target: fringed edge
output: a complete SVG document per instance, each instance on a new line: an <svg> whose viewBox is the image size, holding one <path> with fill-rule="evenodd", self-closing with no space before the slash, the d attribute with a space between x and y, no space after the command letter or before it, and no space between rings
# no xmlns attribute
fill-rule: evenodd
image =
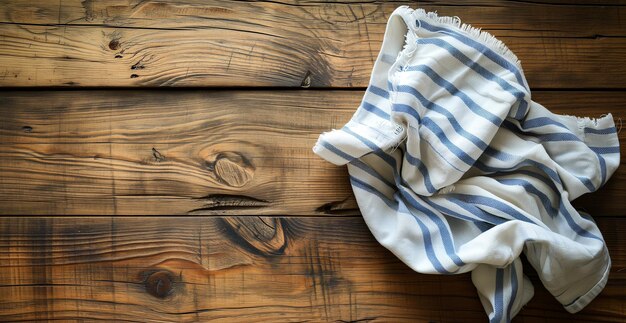
<svg viewBox="0 0 626 323"><path fill-rule="evenodd" d="M416 33L408 32L405 35L405 42L403 48L400 52L400 54L403 54L408 56L412 56L415 51L416 49L417 51L417 36L414 34Z"/></svg>
<svg viewBox="0 0 626 323"><path fill-rule="evenodd" d="M435 12L426 12L423 8L413 10L406 6L407 10L411 10L415 19L425 21L430 24L437 25L443 25L455 28L460 32L483 44L492 50L501 55L516 65L520 70L522 69L521 62L518 58L504 43L488 32L482 30L469 24L463 23L459 17L444 16L440 16ZM414 27L419 28L419 24Z"/></svg>

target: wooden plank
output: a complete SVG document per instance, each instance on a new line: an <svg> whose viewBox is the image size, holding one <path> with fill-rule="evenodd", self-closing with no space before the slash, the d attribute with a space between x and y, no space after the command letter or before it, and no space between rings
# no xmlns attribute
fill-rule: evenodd
<svg viewBox="0 0 626 323"><path fill-rule="evenodd" d="M315 156L311 150L319 134L332 128L340 128L353 114L363 93L359 91L145 91L62 91L40 92L21 91L0 93L0 204L0 214L124 215L219 214L312 215L333 214L359 214L344 167L337 167ZM626 92L537 92L534 98L559 113L596 117L609 112L617 119L626 119ZM576 205L588 209L596 216L624 215L626 195L626 168L622 167L599 193L591 194ZM620 133L623 150L626 132Z"/></svg>
<svg viewBox="0 0 626 323"><path fill-rule="evenodd" d="M396 7L403 4L417 5L411 2L375 2L261 1L257 2L181 0L159 1L91 1L69 0L60 1L14 0L2 4L0 15L0 86L270 86L363 87L367 85L372 65L382 40L386 19ZM442 15L457 16L500 37L522 60L530 86L537 88L626 88L626 65L621 63L626 55L626 7L620 4L606 5L580 5L551 1L540 2L484 0L453 5L440 1L420 3L426 10L437 10Z"/></svg>
<svg viewBox="0 0 626 323"><path fill-rule="evenodd" d="M49 320L95 320L141 322L203 321L211 319L220 322L294 321L379 322L484 322L486 318L468 274L453 276L424 275L413 272L375 241L360 217L327 218L215 217L103 218L23 218L0 218L0 321ZM623 303L626 279L626 244L623 237L626 218L604 218L599 220L613 260L611 277L603 293L583 311L575 315L568 314L537 281L536 275L529 268L524 271L535 280L536 297L520 313L518 322L537 322L543 319L552 322L622 322L626 317Z"/></svg>
<svg viewBox="0 0 626 323"><path fill-rule="evenodd" d="M250 1L242 6L240 1L172 0L132 1L127 0L97 1L64 0L60 3L37 0L9 0L0 10L0 22L5 23L31 25L57 25L80 26L87 25L109 27L174 29L215 28L223 25L219 18L236 16L294 26L294 18L303 18L312 23L309 27L325 32L334 31L346 32L348 26L367 16L369 24L375 24L389 12L402 5L417 8L414 1L367 1L353 0L340 2L308 0L292 1ZM481 23L483 27L492 30L507 30L509 36L528 36L538 32L545 36L565 37L624 36L623 23L619 19L623 17L626 1L611 1L603 3L593 3L589 1L579 4L568 1L551 0L543 1L512 1L480 0L463 3L451 3L447 1L425 1L419 4L421 8L431 11L452 11L465 13L463 19L473 24ZM242 24L240 20L234 19L231 24ZM347 26L329 26L340 22ZM271 29L275 24L267 24Z"/></svg>

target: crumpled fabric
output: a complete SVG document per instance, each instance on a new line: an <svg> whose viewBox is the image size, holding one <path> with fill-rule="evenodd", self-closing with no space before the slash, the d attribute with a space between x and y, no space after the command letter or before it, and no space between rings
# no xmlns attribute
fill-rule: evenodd
<svg viewBox="0 0 626 323"><path fill-rule="evenodd" d="M547 289L570 312L577 312L587 305L605 287L610 267L610 258L601 233L591 217L574 209L570 202L580 195L597 190L609 179L619 164L619 144L613 119L610 114L597 119L583 118L554 114L532 99L520 62L504 44L489 34L460 22L458 17L440 17L435 14L400 6L389 18L381 50L374 65L370 82L362 101L352 118L343 128L321 134L312 151L336 165L347 165L353 191L364 219L376 239L416 272L434 274L458 274L470 271L480 299L491 322L509 322L533 296L533 287L523 272L520 256L523 252Z"/></svg>

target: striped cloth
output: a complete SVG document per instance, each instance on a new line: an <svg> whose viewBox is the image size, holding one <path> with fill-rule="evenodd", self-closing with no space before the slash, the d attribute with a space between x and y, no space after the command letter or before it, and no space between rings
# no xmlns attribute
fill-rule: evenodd
<svg viewBox="0 0 626 323"><path fill-rule="evenodd" d="M608 277L610 258L601 234L591 217L574 209L570 202L580 195L599 189L619 165L619 143L611 114L595 119L557 115L533 101L519 61L505 45L489 34L461 23L457 17L439 17L434 13L400 7L390 16L381 50L374 66L369 86L354 116L343 128L323 133L313 149L316 154L337 165L347 164L354 193L363 217L377 240L418 273L456 274L470 271L481 301L492 322L508 322L533 296L533 286L523 274L520 254L524 253L545 286L570 313L580 311L603 289Z"/></svg>

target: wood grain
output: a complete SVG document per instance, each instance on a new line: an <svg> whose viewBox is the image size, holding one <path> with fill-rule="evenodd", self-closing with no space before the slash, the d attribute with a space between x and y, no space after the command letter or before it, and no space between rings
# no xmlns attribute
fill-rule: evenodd
<svg viewBox="0 0 626 323"><path fill-rule="evenodd" d="M360 217L343 167L336 167L313 155L311 149L319 133L344 125L358 105L363 91L288 91L284 87L347 88L366 87L389 14L399 5L417 6L455 17L497 35L521 58L531 88L574 91L534 91L533 98L558 113L596 117L609 112L622 121L626 114L626 79L626 1L594 0L579 4L564 0L446 2L276 0L251 2L211 0L7 0L0 3L0 87L98 87L98 91L0 91L0 216L0 233L0 321L213 322L483 322L487 320L469 276L423 276L411 271L377 243ZM527 263L524 268L536 287L536 295L514 322L626 322L625 296L626 276L626 169L623 165L600 192L581 197L575 204L594 215L606 239L614 265L604 292L581 313L569 316L545 289ZM99 87L277 87L265 90L105 90ZM626 132L619 135L625 153ZM51 215L55 217L28 217L23 214ZM86 217L78 215L117 215L113 217Z"/></svg>
<svg viewBox="0 0 626 323"><path fill-rule="evenodd" d="M331 165L313 154L311 149L321 132L340 127L350 118L360 101L362 91L128 91L22 91L0 92L0 214L101 215L243 214L288 215L336 215L359 214L349 185L345 168ZM533 97L557 113L596 117L609 112L617 119L626 120L626 92L537 92ZM587 209L595 216L624 215L626 195L626 169L622 166L602 190L583 199L576 205ZM620 133L623 150L626 132Z"/></svg>
<svg viewBox="0 0 626 323"><path fill-rule="evenodd" d="M141 322L185 322L194 321L241 322L277 321L284 322L484 322L486 317L468 275L452 276L423 275L413 272L376 243L360 217L327 218L267 217L186 217L132 218L117 217L65 218L23 218L0 218L0 321L87 320ZM598 222L605 236L613 261L611 276L606 289L586 309L575 315L568 314L537 281L536 275L528 267L524 270L534 280L536 296L519 314L516 322L623 322L626 317L623 305L623 288L626 281L626 254L623 225L626 218L601 218Z"/></svg>
<svg viewBox="0 0 626 323"><path fill-rule="evenodd" d="M417 6L414 2L396 1L348 1L339 3L312 1L263 1L244 3L238 1L162 0L145 1L133 0L96 1L65 0L61 1L14 0L3 2L0 12L0 86L262 86L363 87L367 85L373 63L379 49L388 15L399 5ZM426 10L436 10L442 15L457 16L498 36L521 58L530 85L535 88L626 88L626 66L622 62L626 54L626 7L622 2L602 5L574 4L558 1L506 1L484 0L452 4L441 1L419 2Z"/></svg>

